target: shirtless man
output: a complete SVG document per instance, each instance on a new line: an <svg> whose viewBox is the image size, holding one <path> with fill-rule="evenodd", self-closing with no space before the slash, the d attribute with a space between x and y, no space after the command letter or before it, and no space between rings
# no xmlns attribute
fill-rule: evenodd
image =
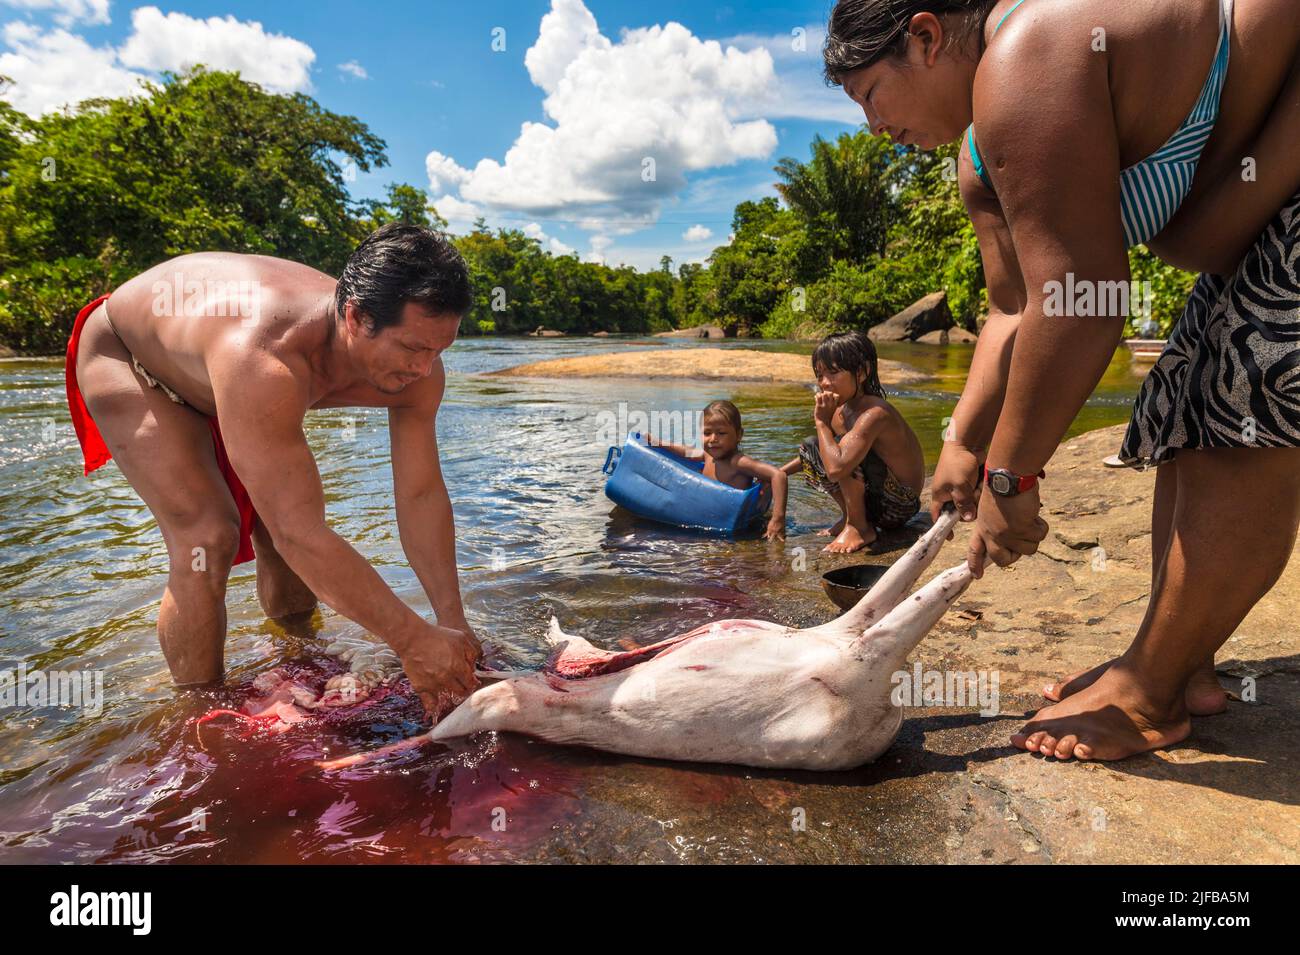
<svg viewBox="0 0 1300 955"><path fill-rule="evenodd" d="M393 224L377 230L355 250L338 280L301 264L263 256L205 253L181 256L146 271L79 315L68 349L68 399L89 472L112 457L155 516L167 546L171 566L156 629L174 681L183 687L221 679L226 628L225 591L232 563L256 556L258 597L269 618L311 613L318 599L384 640L398 654L412 685L430 712L442 710L471 692L480 645L465 619L457 577L453 515L439 463L434 420L446 386L440 354L452 344L471 299L466 265L447 240L423 228ZM322 481L301 427L308 408L387 407L398 527L404 552L434 606L439 624L430 624L398 598L366 559L326 524Z"/></svg>

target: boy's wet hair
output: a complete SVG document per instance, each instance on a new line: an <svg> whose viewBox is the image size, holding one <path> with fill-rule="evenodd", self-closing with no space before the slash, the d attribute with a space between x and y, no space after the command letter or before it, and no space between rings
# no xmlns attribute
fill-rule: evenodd
<svg viewBox="0 0 1300 955"><path fill-rule="evenodd" d="M878 377L878 357L874 344L865 333L856 330L829 335L816 346L812 355L812 366L815 374L819 366L833 373L841 370L851 372L856 383L859 371L866 375L863 389L866 393L881 397L886 397Z"/></svg>
<svg viewBox="0 0 1300 955"><path fill-rule="evenodd" d="M701 421L706 420L711 417L722 417L730 424L739 435L742 431L741 414L736 406L728 400L719 400L710 403L703 411Z"/></svg>

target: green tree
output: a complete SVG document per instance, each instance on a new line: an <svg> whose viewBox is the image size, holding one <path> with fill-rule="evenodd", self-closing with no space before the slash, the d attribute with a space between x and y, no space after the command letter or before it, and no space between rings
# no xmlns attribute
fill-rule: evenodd
<svg viewBox="0 0 1300 955"><path fill-rule="evenodd" d="M29 120L0 103L0 153L7 163L0 184L0 326L7 342L23 348L45 348L64 339L77 309L88 299L150 265L179 254L208 249L277 255L337 273L370 224L346 189L355 172L385 165L384 144L359 120L325 111L311 97L274 95L234 74L196 69L180 76L170 74L130 98L88 100L68 110Z"/></svg>
<svg viewBox="0 0 1300 955"><path fill-rule="evenodd" d="M447 223L429 203L427 194L418 187L403 183L396 183L388 185L386 201L371 200L363 204L369 211L368 227L372 230L390 222L397 222L407 225L418 225L441 230L447 229Z"/></svg>
<svg viewBox="0 0 1300 955"><path fill-rule="evenodd" d="M871 254L884 254L889 227L897 218L897 208L890 192L897 155L889 144L863 130L841 134L832 144L818 136L813 139L810 161L804 163L791 158L781 158L774 170L779 178L776 189L789 208L798 214L816 242L827 249L831 258L862 262Z"/></svg>

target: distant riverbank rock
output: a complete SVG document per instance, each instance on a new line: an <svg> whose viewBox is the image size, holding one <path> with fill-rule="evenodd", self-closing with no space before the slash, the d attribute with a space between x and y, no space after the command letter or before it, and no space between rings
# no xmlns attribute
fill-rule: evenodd
<svg viewBox="0 0 1300 955"><path fill-rule="evenodd" d="M899 313L869 329L868 336L874 341L915 341L928 332L945 330L953 326L954 322L946 300L946 293L942 291L927 295Z"/></svg>
<svg viewBox="0 0 1300 955"><path fill-rule="evenodd" d="M725 332L721 327L714 325L704 325L696 327L685 328L664 332L656 333L655 337L705 339L722 339L726 337Z"/></svg>
<svg viewBox="0 0 1300 955"><path fill-rule="evenodd" d="M679 348L627 351L554 359L526 364L487 373L494 376L557 378L593 378L620 377L643 378L685 378L705 380L729 380L811 385L813 378L809 356L748 348L678 347ZM928 380L928 376L915 368L900 362L882 359L879 363L879 377L882 384L889 386L907 385Z"/></svg>
<svg viewBox="0 0 1300 955"><path fill-rule="evenodd" d="M927 332L915 340L922 343L945 345L955 343L973 343L978 340L976 335L959 326L954 325L952 328Z"/></svg>
<svg viewBox="0 0 1300 955"><path fill-rule="evenodd" d="M610 332L602 330L592 333L592 337L597 337L602 338L610 336Z"/></svg>
<svg viewBox="0 0 1300 955"><path fill-rule="evenodd" d="M543 326L539 326L534 332L528 333L528 337L563 337L565 333L557 330L547 329Z"/></svg>

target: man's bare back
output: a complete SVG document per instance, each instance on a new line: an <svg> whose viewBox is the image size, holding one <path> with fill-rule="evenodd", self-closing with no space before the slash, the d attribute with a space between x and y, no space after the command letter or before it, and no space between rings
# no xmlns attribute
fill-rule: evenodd
<svg viewBox="0 0 1300 955"><path fill-rule="evenodd" d="M124 283L112 296L110 311L113 328L133 355L158 379L184 398L188 405L207 415L217 414L211 374L234 355L252 364L245 369L257 373L256 353L261 353L302 380L310 408L341 407L391 407L428 399L427 391L386 393L367 382L338 383L321 364L335 329L335 278L304 265L267 256L220 253L197 253L168 260Z"/></svg>

